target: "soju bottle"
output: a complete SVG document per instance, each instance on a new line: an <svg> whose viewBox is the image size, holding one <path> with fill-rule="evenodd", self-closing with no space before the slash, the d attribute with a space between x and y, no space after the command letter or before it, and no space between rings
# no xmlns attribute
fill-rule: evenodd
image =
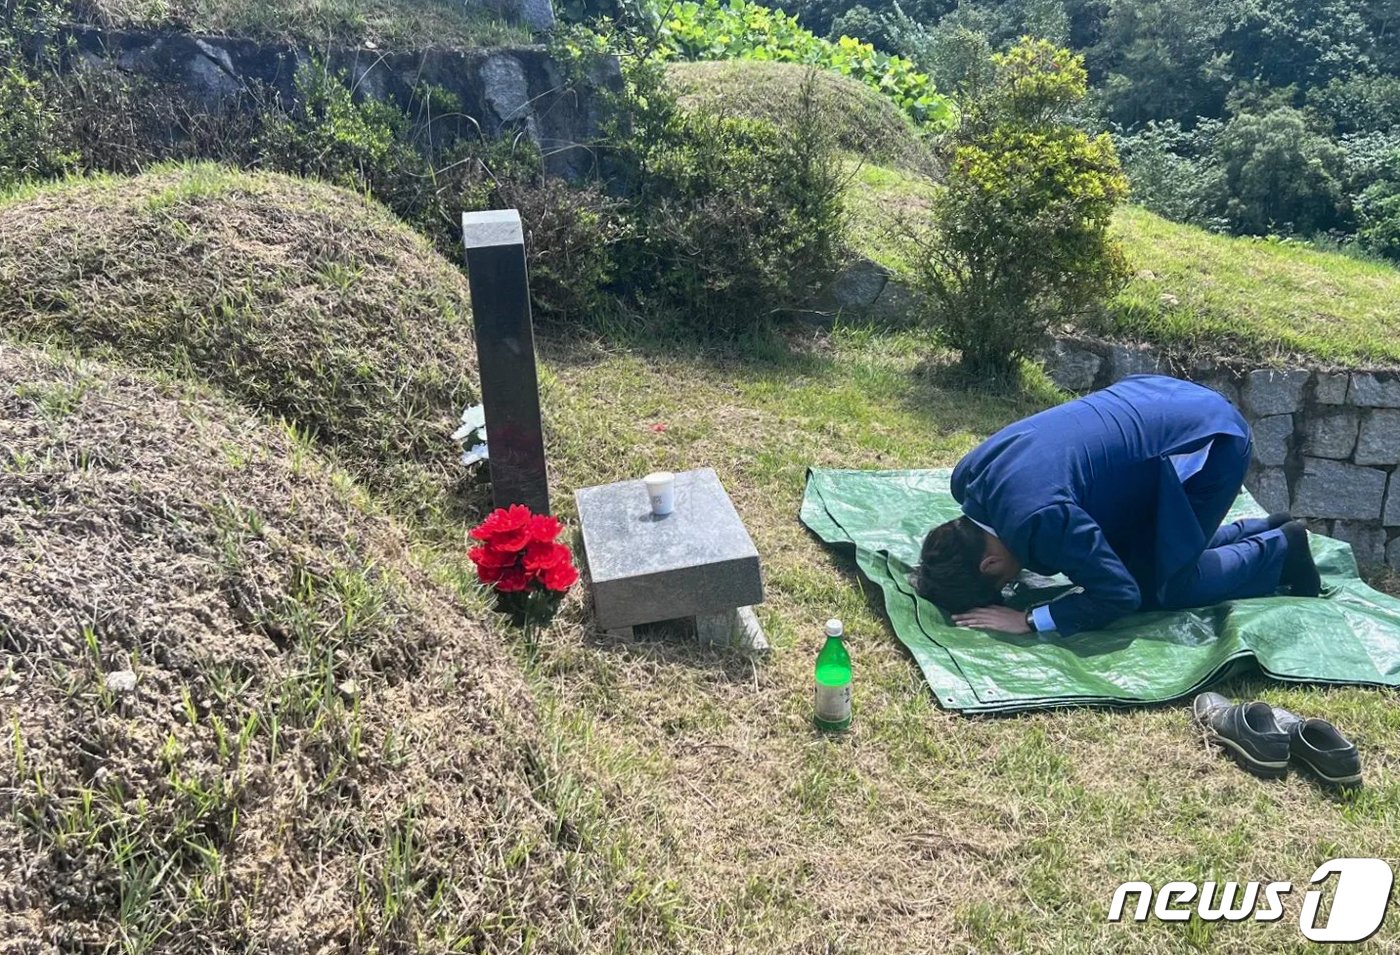
<svg viewBox="0 0 1400 955"><path fill-rule="evenodd" d="M849 655L843 643L843 627L840 620L832 619L827 621L825 628L826 640L816 660L815 673L815 724L821 730L831 732L845 731L851 724L851 667Z"/></svg>

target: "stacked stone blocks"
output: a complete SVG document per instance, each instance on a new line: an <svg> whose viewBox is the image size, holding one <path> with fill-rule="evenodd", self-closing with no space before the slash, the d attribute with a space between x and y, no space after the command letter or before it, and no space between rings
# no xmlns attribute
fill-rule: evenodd
<svg viewBox="0 0 1400 955"><path fill-rule="evenodd" d="M1128 375L1149 372L1171 374L1199 382L1220 392L1239 409L1254 429L1254 462L1246 484L1259 502L1270 511L1285 510L1308 521L1313 530L1350 542L1359 562L1400 568L1400 371L1342 371L1301 368L1247 368L1204 360L1182 367L1150 349L1084 339L1058 340L1046 355L1047 370L1059 386L1078 393L1104 387Z"/></svg>

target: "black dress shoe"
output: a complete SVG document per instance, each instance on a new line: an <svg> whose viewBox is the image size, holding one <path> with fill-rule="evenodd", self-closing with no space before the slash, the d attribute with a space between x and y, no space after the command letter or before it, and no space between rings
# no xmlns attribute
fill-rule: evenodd
<svg viewBox="0 0 1400 955"><path fill-rule="evenodd" d="M1303 719L1285 709L1274 707L1273 712L1276 723L1289 735L1291 756L1306 767L1320 780L1330 785L1352 787L1360 785L1362 778L1361 760L1357 748L1330 722L1316 718Z"/></svg>
<svg viewBox="0 0 1400 955"><path fill-rule="evenodd" d="M1278 778L1285 775L1290 755L1289 734L1277 725L1272 707L1262 702L1234 704L1218 693L1207 692L1197 695L1193 702L1193 720L1212 741L1222 745L1242 768L1255 775L1265 778Z"/></svg>

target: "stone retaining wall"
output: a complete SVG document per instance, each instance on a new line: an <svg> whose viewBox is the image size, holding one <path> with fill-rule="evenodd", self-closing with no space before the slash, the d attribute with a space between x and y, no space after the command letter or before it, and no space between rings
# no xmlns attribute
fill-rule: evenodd
<svg viewBox="0 0 1400 955"><path fill-rule="evenodd" d="M598 139L602 118L602 91L621 89L621 74L615 58L602 58L587 83L567 83L545 46L463 50L381 51L359 48L317 49L313 54L350 78L356 94L393 102L410 109L415 88L427 83L457 97L465 117L450 117L468 135L482 134L494 138L524 134L540 147L548 170L575 179L593 170L594 156L589 146ZM294 94L297 67L312 60L313 51L298 46L236 38L135 30L121 31L74 25L65 30L72 43L64 44L68 65L107 66L175 85L210 110L256 89L270 92L288 103ZM435 135L446 135L446 119L435 126Z"/></svg>
<svg viewBox="0 0 1400 955"><path fill-rule="evenodd" d="M1351 543L1359 562L1400 568L1400 371L1336 371L1295 367L1259 369L1212 362L1175 366L1151 349L1085 339L1061 339L1046 356L1046 369L1059 386L1079 393L1101 388L1132 374L1159 372L1197 381L1222 394L1241 411L1254 430L1254 462L1246 485L1268 511L1286 510L1307 521L1313 530Z"/></svg>

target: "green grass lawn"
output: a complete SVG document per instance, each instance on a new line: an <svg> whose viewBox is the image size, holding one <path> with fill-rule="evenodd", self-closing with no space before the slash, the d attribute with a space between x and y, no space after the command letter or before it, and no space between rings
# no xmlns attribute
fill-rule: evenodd
<svg viewBox="0 0 1400 955"><path fill-rule="evenodd" d="M500 17L460 0L168 0L90 0L76 7L81 19L109 26L159 29L176 27L202 33L247 36L265 40L358 45L368 41L385 48L467 47L529 42L529 30L503 22Z"/></svg>
<svg viewBox="0 0 1400 955"><path fill-rule="evenodd" d="M1339 364L1400 362L1400 269L1290 242L1222 236L1172 222L1131 205L1120 211L1115 224L1136 275L1108 313L1106 329L1123 337L1157 341L1189 351L1213 351L1277 360L1298 356Z"/></svg>
<svg viewBox="0 0 1400 955"><path fill-rule="evenodd" d="M1124 206L1115 217L1115 231L1123 245L1134 274L1126 288L1086 330L1127 340L1153 342L1194 358L1208 354L1281 364L1296 361L1341 365L1400 365L1400 269L1292 242L1224 236L1171 222L1136 206ZM868 163L859 167L848 193L854 248L900 273L908 273L906 254L894 227L902 218L918 222L937 186L912 174Z"/></svg>
<svg viewBox="0 0 1400 955"><path fill-rule="evenodd" d="M919 333L845 328L717 354L685 343L636 347L545 338L541 343L556 509L572 514L571 489L667 468L716 467L754 537L763 561L768 599L759 612L775 650L760 663L672 639L615 640L591 632L578 597L526 656L559 749L597 789L592 816L613 847L624 843L638 893L650 897L674 949L699 952L1072 952L1303 951L1296 919L1304 885L1318 863L1339 855L1396 857L1400 848L1400 713L1394 692L1237 683L1224 689L1334 719L1362 746L1368 787L1354 797L1334 798L1296 774L1279 783L1258 782L1201 743L1182 704L1122 711L1075 709L1003 718L966 718L941 710L850 564L821 546L796 520L807 466L881 468L949 466L986 433L1057 398L1052 394L975 394L942 385L946 359ZM1206 878L1295 882L1298 886L1281 923L1107 924L1104 915L1119 882ZM855 725L843 739L823 739L810 726L813 663L829 616L845 619L855 670ZM1363 950L1394 950L1400 923L1392 923Z"/></svg>

